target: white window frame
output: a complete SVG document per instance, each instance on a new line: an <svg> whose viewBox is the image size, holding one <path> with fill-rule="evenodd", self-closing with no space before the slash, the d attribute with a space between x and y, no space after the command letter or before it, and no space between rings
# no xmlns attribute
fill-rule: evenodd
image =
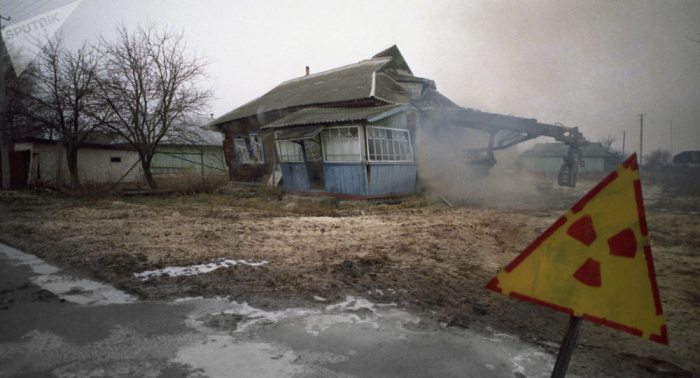
<svg viewBox="0 0 700 378"><path fill-rule="evenodd" d="M233 140L234 144L234 148L237 159L240 164L250 164L250 154L247 146L245 141L242 137L238 137Z"/></svg>
<svg viewBox="0 0 700 378"><path fill-rule="evenodd" d="M280 141L275 141L275 145L276 144L279 161L283 163L300 163L304 162L302 153L301 144L290 140L282 140ZM276 139L282 131L276 131L275 134Z"/></svg>
<svg viewBox="0 0 700 378"><path fill-rule="evenodd" d="M345 125L347 126L329 127L325 128L321 133L321 139L324 162L334 163L355 162L362 162L362 149L363 128L358 125ZM356 136L352 136L350 129L356 129Z"/></svg>
<svg viewBox="0 0 700 378"><path fill-rule="evenodd" d="M252 151L252 157L260 163L264 163L264 155L263 142L258 132L249 134L250 143Z"/></svg>
<svg viewBox="0 0 700 378"><path fill-rule="evenodd" d="M373 126L366 126L366 150L368 161L371 162L401 163L414 162L411 139L409 131L405 129L401 129Z"/></svg>

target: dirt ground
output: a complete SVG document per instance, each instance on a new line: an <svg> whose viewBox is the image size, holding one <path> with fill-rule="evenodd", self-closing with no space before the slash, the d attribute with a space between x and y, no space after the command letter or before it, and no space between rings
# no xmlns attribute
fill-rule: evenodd
<svg viewBox="0 0 700 378"><path fill-rule="evenodd" d="M44 192L0 191L0 240L63 267L71 267L145 298L171 298L181 296L212 296L293 298L312 301L315 295L337 301L350 293L378 302L395 302L421 316L426 327L438 324L473 329L485 333L504 332L538 344L555 354L569 316L488 291L483 286L596 183L599 177L582 181L575 189L557 187L552 180L540 180L533 191L496 194L500 201L487 201L482 198L462 199L434 194L417 195L400 202L357 202L293 198L268 188L228 185L210 194L173 194L166 196L73 197ZM657 276L670 342L668 347L584 321L569 371L584 377L700 377L700 193L686 186L660 185L643 180L643 188ZM260 266L240 265L199 275L171 277L166 275L141 281L133 273L170 267L209 263L223 258L268 263Z"/></svg>

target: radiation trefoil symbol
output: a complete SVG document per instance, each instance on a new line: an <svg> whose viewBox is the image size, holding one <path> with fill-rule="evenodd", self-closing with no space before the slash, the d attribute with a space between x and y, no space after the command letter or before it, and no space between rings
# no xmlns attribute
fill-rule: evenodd
<svg viewBox="0 0 700 378"><path fill-rule="evenodd" d="M551 226L486 285L488 289L537 304L663 344L668 345L668 339L651 252L636 155L632 155L621 165L604 179Z"/></svg>

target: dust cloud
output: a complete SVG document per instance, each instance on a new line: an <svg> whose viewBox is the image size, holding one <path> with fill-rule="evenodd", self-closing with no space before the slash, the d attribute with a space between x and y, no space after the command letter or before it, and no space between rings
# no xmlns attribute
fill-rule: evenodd
<svg viewBox="0 0 700 378"><path fill-rule="evenodd" d="M518 149L514 147L495 152L494 156L497 162L492 168L486 170L476 162L486 158L486 152L473 152L469 150L487 147L490 135L485 131L458 126L436 125L432 127L424 127L417 137L421 147L416 149L416 156L419 166L419 177L421 187L429 197L441 197L456 205L480 205L502 207L540 205L546 203L546 194L548 187L555 183L556 178L545 181L518 170Z"/></svg>

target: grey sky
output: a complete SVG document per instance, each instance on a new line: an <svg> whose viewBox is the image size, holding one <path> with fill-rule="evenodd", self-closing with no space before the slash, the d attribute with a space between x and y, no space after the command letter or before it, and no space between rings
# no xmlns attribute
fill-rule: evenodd
<svg viewBox="0 0 700 378"><path fill-rule="evenodd" d="M568 0L346 1L183 1L117 1L83 0L62 28L67 41L74 47L85 40L95 43L100 32L109 37L118 21L131 25L151 20L183 30L190 46L211 60L208 85L217 92L211 111L218 116L261 95L283 81L304 75L307 64L313 73L361 61L396 43L415 75L436 80L438 90L462 106L504 114L535 118L543 122L578 126L593 142L610 133L618 137L615 148L622 149L622 131L627 131L626 152L639 149L639 113L645 113L644 153L660 148L671 150L670 126L673 122L673 152L700 148L700 45L688 38L700 40L700 2L696 0L659 0L575 1ZM0 0L0 14L13 17L11 24L72 2L39 0L19 1Z"/></svg>

